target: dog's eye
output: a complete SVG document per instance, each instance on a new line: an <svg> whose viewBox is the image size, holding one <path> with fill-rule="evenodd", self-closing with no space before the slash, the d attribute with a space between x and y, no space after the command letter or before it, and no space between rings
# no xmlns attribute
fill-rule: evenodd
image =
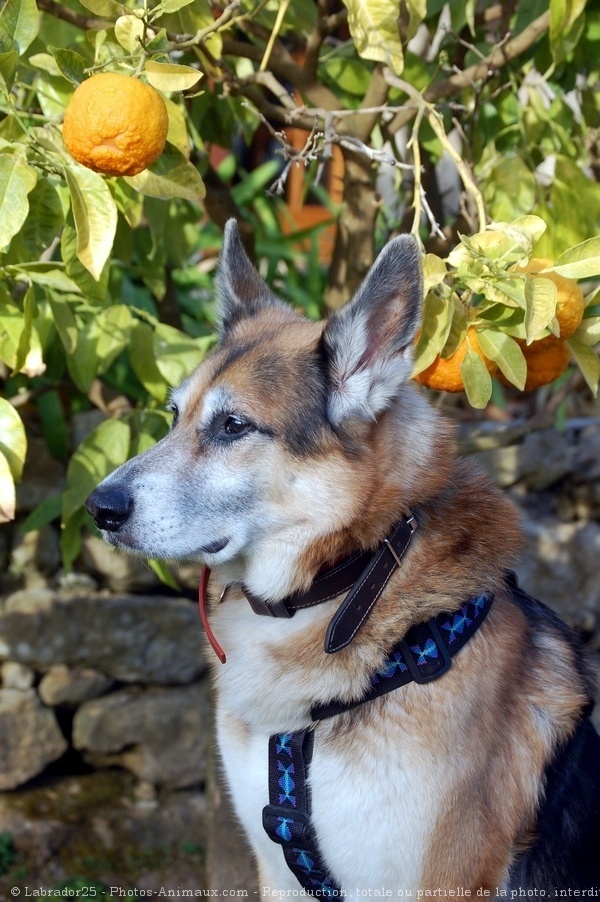
<svg viewBox="0 0 600 902"><path fill-rule="evenodd" d="M224 420L221 429L222 433L230 437L238 437L254 429L253 425L249 422L241 417L236 415L228 415Z"/></svg>

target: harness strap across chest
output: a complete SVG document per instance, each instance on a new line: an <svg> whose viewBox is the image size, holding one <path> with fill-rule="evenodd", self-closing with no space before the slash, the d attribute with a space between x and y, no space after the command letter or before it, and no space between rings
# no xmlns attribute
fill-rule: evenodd
<svg viewBox="0 0 600 902"><path fill-rule="evenodd" d="M315 722L345 712L414 681L423 684L441 677L451 667L451 657L459 651L477 630L491 608L493 595L482 595L468 601L457 611L451 614L442 614L410 629L404 638L387 655L381 668L372 675L369 688L363 696L355 700L330 702L313 706L311 713L314 723L309 727L299 731L274 734L269 741L269 804L263 808L263 826L271 840L281 845L286 862L303 889L313 896L326 899L340 897L343 893L331 878L319 850L311 818L312 811L309 778L309 768L312 758Z"/></svg>

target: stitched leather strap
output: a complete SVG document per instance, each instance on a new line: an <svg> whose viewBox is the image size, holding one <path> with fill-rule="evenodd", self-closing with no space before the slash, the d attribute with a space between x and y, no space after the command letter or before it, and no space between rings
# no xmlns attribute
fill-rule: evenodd
<svg viewBox="0 0 600 902"><path fill-rule="evenodd" d="M353 589L344 600L328 626L325 642L325 652L335 653L348 645L368 616L409 546L416 527L416 519L412 516L399 522L361 575Z"/></svg>
<svg viewBox="0 0 600 902"><path fill-rule="evenodd" d="M289 618L293 616L297 610L316 605L329 600L350 589L355 583L372 557L372 552L357 552L333 567L316 576L310 587L305 591L298 591L277 602L266 602L251 593L246 587L242 585L242 591L256 614L267 616Z"/></svg>
<svg viewBox="0 0 600 902"><path fill-rule="evenodd" d="M398 522L377 552L357 552L330 569L318 575L307 590L293 593L279 601L267 602L256 596L243 585L241 589L256 614L289 619L299 610L328 601L347 591L353 589L342 603L329 625L325 642L325 652L333 653L347 646L365 621L393 573L407 550L417 525L414 514Z"/></svg>

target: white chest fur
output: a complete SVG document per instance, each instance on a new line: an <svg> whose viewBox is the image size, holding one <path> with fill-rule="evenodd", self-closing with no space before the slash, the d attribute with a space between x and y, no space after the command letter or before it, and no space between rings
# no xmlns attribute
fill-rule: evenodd
<svg viewBox="0 0 600 902"><path fill-rule="evenodd" d="M396 693L368 705L371 711L348 729L343 717L331 719L316 726L314 754L310 769L313 819L320 850L331 874L349 898L364 898L364 893L385 887L396 894L421 888L428 840L439 812L441 767L417 730L412 730ZM228 662L216 671L218 741L236 811L247 832L259 862L261 886L270 890L299 890L299 886L284 861L281 848L269 839L262 828L262 809L268 802L268 739L272 733L300 729L310 724L309 703L323 693L323 674L318 675L298 664L287 667L280 650L293 646L294 636L323 614L306 611L288 621L258 617L241 604L224 604L213 618L215 632L227 652ZM385 719L377 714L385 709Z"/></svg>

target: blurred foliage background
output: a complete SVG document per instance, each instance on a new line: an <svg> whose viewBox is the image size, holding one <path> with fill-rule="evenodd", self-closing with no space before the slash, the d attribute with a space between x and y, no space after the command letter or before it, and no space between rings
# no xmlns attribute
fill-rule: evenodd
<svg viewBox="0 0 600 902"><path fill-rule="evenodd" d="M20 480L30 435L43 435L50 451L67 469L67 489L39 506L22 526L28 530L61 519L63 560L67 570L76 561L87 516L82 506L89 491L114 467L158 440L168 429L167 392L203 358L213 341L213 281L223 225L231 215L240 220L247 250L274 289L315 318L348 299L386 240L399 231L413 232L424 247L427 295L415 375L441 355L446 359L467 340L462 408L532 414L545 404L556 416L582 395L595 397L600 373L596 346L600 338L600 184L599 127L600 7L589 0L459 0L162 0L65 0L4 0L0 13L0 522L15 517L15 481ZM91 74L107 70L142 78L162 93L169 112L168 144L156 164L134 177L107 177L75 163L62 145L61 122L76 85ZM581 283L586 303L582 323L567 342L574 365L535 401L523 401L529 344L559 335L556 291L550 280L514 272L533 258L547 258L551 270ZM71 418L83 410L98 410L100 423L78 446L72 437ZM488 368L466 337L471 327L494 367Z"/></svg>

